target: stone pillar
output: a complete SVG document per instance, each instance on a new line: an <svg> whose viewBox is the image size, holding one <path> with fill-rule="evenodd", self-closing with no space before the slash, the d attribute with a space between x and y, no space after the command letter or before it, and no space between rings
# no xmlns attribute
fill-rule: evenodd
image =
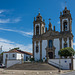
<svg viewBox="0 0 75 75"><path fill-rule="evenodd" d="M60 49L62 49L62 38L58 39L60 40Z"/></svg>
<svg viewBox="0 0 75 75"><path fill-rule="evenodd" d="M33 42L33 59L34 57L34 40Z"/></svg>
<svg viewBox="0 0 75 75"><path fill-rule="evenodd" d="M42 58L42 39L40 42L40 61Z"/></svg>
<svg viewBox="0 0 75 75"><path fill-rule="evenodd" d="M7 57L5 60L5 65L7 68Z"/></svg>
<svg viewBox="0 0 75 75"><path fill-rule="evenodd" d="M69 36L69 47L71 47L71 38Z"/></svg>
<svg viewBox="0 0 75 75"><path fill-rule="evenodd" d="M33 31L34 29L34 34L33 34L34 36L36 31L35 30L35 25L34 23L34 27Z"/></svg>
<svg viewBox="0 0 75 75"><path fill-rule="evenodd" d="M72 55L71 62L71 70L73 70L73 57Z"/></svg>

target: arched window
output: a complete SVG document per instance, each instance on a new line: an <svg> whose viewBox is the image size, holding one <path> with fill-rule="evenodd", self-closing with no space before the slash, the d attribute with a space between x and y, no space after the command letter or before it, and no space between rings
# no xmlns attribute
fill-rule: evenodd
<svg viewBox="0 0 75 75"><path fill-rule="evenodd" d="M39 26L37 26L36 29L36 35L40 34L39 33Z"/></svg>
<svg viewBox="0 0 75 75"><path fill-rule="evenodd" d="M36 53L38 53L39 52L38 41L36 41Z"/></svg>
<svg viewBox="0 0 75 75"><path fill-rule="evenodd" d="M64 31L67 31L67 22L64 22Z"/></svg>
<svg viewBox="0 0 75 75"><path fill-rule="evenodd" d="M52 48L53 46L53 41L51 40L49 40L49 48Z"/></svg>
<svg viewBox="0 0 75 75"><path fill-rule="evenodd" d="M39 51L38 46L36 46L36 53L40 52Z"/></svg>

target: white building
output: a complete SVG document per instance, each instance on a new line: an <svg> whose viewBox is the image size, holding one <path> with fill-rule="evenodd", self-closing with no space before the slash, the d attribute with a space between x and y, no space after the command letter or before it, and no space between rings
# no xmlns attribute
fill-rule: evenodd
<svg viewBox="0 0 75 75"><path fill-rule="evenodd" d="M11 60L21 60L26 61L31 58L32 54L32 53L27 52L19 50L17 50L13 49L15 50L11 50L7 52L4 52L3 55L3 64L6 64L7 63L6 60L7 58L7 61L9 60L13 61Z"/></svg>
<svg viewBox="0 0 75 75"><path fill-rule="evenodd" d="M40 16L40 12L36 18L34 18L34 23L33 21L34 26L33 30L34 28L33 39L32 37L33 41L33 56L36 61L39 60L43 59L43 58L47 59L49 56L49 59L58 58L59 58L58 51L63 48L68 47L72 47L73 49L73 41L72 26L72 19L70 11L67 9L67 7L64 8L66 9L62 10L64 11L60 13L60 32L55 30L55 25L53 30L51 22L49 22L49 28L46 27L45 29L45 21L43 20L41 14Z"/></svg>

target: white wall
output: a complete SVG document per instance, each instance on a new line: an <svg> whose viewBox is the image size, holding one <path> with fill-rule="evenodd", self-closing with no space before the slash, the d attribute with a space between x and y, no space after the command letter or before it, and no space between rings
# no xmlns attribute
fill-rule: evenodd
<svg viewBox="0 0 75 75"><path fill-rule="evenodd" d="M47 46L47 40L42 40L42 59L45 58L46 60L46 49L45 49Z"/></svg>
<svg viewBox="0 0 75 75"><path fill-rule="evenodd" d="M64 69L69 70L70 68L71 59L60 59L60 63L62 63L60 65L62 69ZM48 62L49 63L57 67L59 67L59 59L49 59ZM65 61L66 61L66 62L65 63Z"/></svg>
<svg viewBox="0 0 75 75"><path fill-rule="evenodd" d="M21 59L21 55L23 54L17 53L17 58L15 59Z"/></svg>
<svg viewBox="0 0 75 75"><path fill-rule="evenodd" d="M60 49L60 42L59 38L55 39L54 38L53 45L56 49L55 50L55 58L59 58L58 52Z"/></svg>
<svg viewBox="0 0 75 75"><path fill-rule="evenodd" d="M40 42L38 42L39 50L37 54L36 51L36 40L34 43L34 55L35 61L41 60L40 59Z"/></svg>
<svg viewBox="0 0 75 75"><path fill-rule="evenodd" d="M7 60L7 65L6 66L7 68L16 64L21 64L21 60Z"/></svg>
<svg viewBox="0 0 75 75"><path fill-rule="evenodd" d="M75 59L73 59L73 70L75 70Z"/></svg>
<svg viewBox="0 0 75 75"><path fill-rule="evenodd" d="M8 56L8 58L6 59L12 60L21 59L21 54L19 53L3 53L3 64L5 64L6 56L7 54ZM15 54L15 57L13 57L13 54ZM23 56L23 58L24 58L24 57Z"/></svg>
<svg viewBox="0 0 75 75"><path fill-rule="evenodd" d="M5 64L6 55L8 55L7 59L14 59L15 60L17 58L16 53L3 53L3 64ZM13 54L15 54L15 57L13 57Z"/></svg>

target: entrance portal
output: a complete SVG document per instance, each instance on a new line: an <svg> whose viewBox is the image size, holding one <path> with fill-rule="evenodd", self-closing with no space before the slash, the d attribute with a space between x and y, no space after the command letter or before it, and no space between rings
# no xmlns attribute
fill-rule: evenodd
<svg viewBox="0 0 75 75"><path fill-rule="evenodd" d="M48 53L49 59L53 59L53 52L50 52Z"/></svg>

